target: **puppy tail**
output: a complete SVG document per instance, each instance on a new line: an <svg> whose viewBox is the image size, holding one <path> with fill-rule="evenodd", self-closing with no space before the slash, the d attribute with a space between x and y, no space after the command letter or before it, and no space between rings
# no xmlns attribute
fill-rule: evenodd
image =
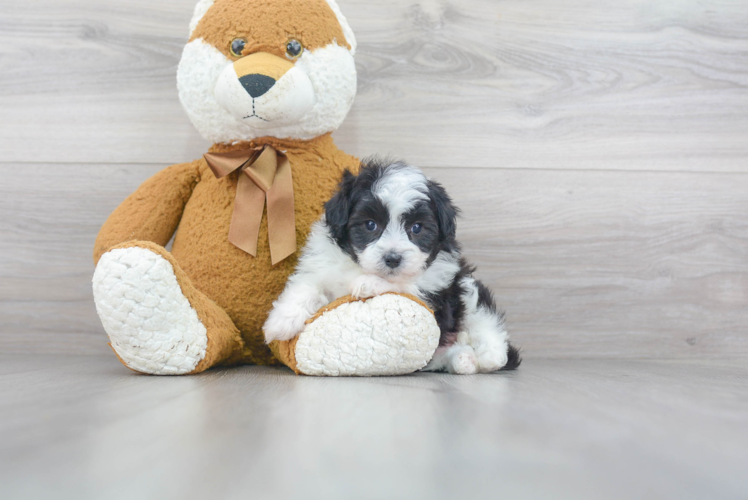
<svg viewBox="0 0 748 500"><path fill-rule="evenodd" d="M508 350L508 360L506 364L500 371L507 371L516 370L521 364L522 360L519 349L510 344L509 343Z"/></svg>

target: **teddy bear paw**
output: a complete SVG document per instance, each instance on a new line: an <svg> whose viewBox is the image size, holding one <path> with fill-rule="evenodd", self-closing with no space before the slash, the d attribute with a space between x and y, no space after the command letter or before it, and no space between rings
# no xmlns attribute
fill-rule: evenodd
<svg viewBox="0 0 748 500"><path fill-rule="evenodd" d="M295 348L295 358L299 372L309 375L342 376L362 376L395 375L411 373L424 367L432 357L438 345L440 330L432 312L418 302L402 295L386 294L366 300L350 300L327 310L307 325L299 336Z"/></svg>
<svg viewBox="0 0 748 500"><path fill-rule="evenodd" d="M186 374L192 372L205 356L207 347L207 332L196 311L182 292L172 266L165 258L150 250L138 247L113 249L102 256L96 267L93 279L93 288L96 307L113 349L126 366L141 373L164 375Z"/></svg>

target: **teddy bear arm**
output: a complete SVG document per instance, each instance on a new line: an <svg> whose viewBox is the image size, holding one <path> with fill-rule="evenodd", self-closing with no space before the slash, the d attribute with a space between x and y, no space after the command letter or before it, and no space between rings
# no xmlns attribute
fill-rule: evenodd
<svg viewBox="0 0 748 500"><path fill-rule="evenodd" d="M94 263L97 264L101 256L114 246L133 240L150 241L165 247L177 228L186 204L199 180L199 162L179 164L164 169L147 180L114 210L102 227L96 239L94 250Z"/></svg>

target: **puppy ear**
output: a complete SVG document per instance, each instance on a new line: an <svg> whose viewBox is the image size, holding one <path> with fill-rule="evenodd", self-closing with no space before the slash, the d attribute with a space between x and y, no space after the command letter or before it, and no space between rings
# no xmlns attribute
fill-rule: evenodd
<svg viewBox="0 0 748 500"><path fill-rule="evenodd" d="M332 236L337 240L341 238L349 217L351 208L351 197L356 177L350 171L346 169L340 182L338 191L325 205L325 211L326 223L330 230Z"/></svg>
<svg viewBox="0 0 748 500"><path fill-rule="evenodd" d="M444 189L439 183L429 180L428 185L429 194L438 223L440 232L440 240L454 240L456 236L456 219L460 210L455 207L451 199Z"/></svg>

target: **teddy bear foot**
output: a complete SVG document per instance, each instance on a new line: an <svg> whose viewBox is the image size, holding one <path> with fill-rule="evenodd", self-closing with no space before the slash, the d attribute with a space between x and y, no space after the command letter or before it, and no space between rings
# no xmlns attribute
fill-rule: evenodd
<svg viewBox="0 0 748 500"><path fill-rule="evenodd" d="M196 312L182 292L171 264L161 256L145 248L132 247L114 249L103 255L97 265L93 279L94 298L98 314L110 339L110 344L122 362L131 369L143 373L161 375L174 375L192 373L206 354L207 344L207 331Z"/></svg>
<svg viewBox="0 0 748 500"><path fill-rule="evenodd" d="M306 327L296 339L294 351L296 371L307 375L326 376L371 376L408 374L423 368L429 362L438 346L440 331L432 312L414 297L395 294L386 294L364 300L356 300L351 297L345 297L329 305L308 322Z"/></svg>

